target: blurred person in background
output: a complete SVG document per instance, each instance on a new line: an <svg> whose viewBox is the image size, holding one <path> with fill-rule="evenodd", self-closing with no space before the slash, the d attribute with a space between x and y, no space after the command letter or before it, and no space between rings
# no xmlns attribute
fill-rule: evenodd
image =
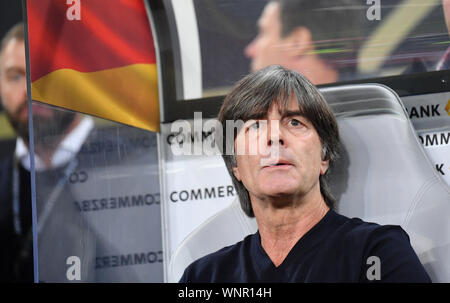
<svg viewBox="0 0 450 303"><path fill-rule="evenodd" d="M0 51L0 96L3 109L17 136L14 148L0 157L0 281L21 282L33 282L32 206L31 199L30 158L29 144L30 140L26 80L25 38L23 22L12 27L2 39ZM34 122L34 143L36 180L52 180L61 177L73 161L75 155L81 147L93 127L93 121L89 118L84 118L73 112L58 110L34 102L32 106ZM73 241L73 238L63 235L58 245L64 245L64 241ZM75 216L66 214L64 220L69 223L73 220L77 220ZM53 228L56 221L52 218L46 222L48 226ZM48 196L54 193L54 189L48 189ZM64 248L73 249L72 244L67 244ZM38 205L38 210L46 208ZM48 200L41 197L37 200ZM59 241L54 237L55 243ZM69 224L65 226L75 226Z"/></svg>

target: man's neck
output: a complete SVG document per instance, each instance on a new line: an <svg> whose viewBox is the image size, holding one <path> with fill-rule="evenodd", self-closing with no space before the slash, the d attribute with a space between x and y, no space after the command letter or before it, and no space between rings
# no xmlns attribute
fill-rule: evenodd
<svg viewBox="0 0 450 303"><path fill-rule="evenodd" d="M320 194L306 202L298 201L284 208L274 207L273 204L266 201L263 207L257 203L252 203L255 214L258 224L259 231L261 238L261 245L275 266L277 267L282 263L296 243L314 226L323 218L329 209L325 203L323 198Z"/></svg>
<svg viewBox="0 0 450 303"><path fill-rule="evenodd" d="M315 85L335 82L338 80L339 76L338 72L323 60L317 55L305 55L298 58L298 59L291 68L300 72L310 81Z"/></svg>

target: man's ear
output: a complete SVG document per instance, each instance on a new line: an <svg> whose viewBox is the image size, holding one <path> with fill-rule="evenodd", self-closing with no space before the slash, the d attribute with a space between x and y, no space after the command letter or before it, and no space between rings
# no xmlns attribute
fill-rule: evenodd
<svg viewBox="0 0 450 303"><path fill-rule="evenodd" d="M292 30L285 39L287 40L288 54L293 57L297 57L305 55L313 49L313 44L312 37L311 33L309 29L303 26L299 26Z"/></svg>
<svg viewBox="0 0 450 303"><path fill-rule="evenodd" d="M328 169L329 167L329 161L327 158L326 160L322 160L320 170L320 175L324 175Z"/></svg>
<svg viewBox="0 0 450 303"><path fill-rule="evenodd" d="M233 166L232 168L234 176L235 176L238 181L241 181L241 179L238 167L237 166Z"/></svg>

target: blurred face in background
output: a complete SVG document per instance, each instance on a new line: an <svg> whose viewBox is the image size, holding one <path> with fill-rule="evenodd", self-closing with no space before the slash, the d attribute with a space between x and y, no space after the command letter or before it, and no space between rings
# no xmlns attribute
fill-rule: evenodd
<svg viewBox="0 0 450 303"><path fill-rule="evenodd" d="M26 138L28 137L28 118L27 101L26 78L26 72L25 49L24 41L12 38L5 46L0 55L0 95L3 108L14 129L15 129L19 136Z"/></svg>
<svg viewBox="0 0 450 303"><path fill-rule="evenodd" d="M0 54L0 95L3 108L12 126L18 135L27 142L29 141L28 110L26 80L26 67L25 48L24 41L13 37L5 46L3 50ZM46 105L42 105L38 103L33 103L32 108L35 128L34 132L37 138L42 139L52 139L52 137L57 137L63 134L75 117L75 113L58 109L54 109Z"/></svg>
<svg viewBox="0 0 450 303"><path fill-rule="evenodd" d="M282 26L280 21L279 8L279 4L275 2L269 2L266 6L261 16L258 21L258 34L250 44L245 48L245 55L251 59L251 70L252 72L263 68L270 65L277 64L287 67L290 66L289 61L290 57L287 51L289 42L288 40L281 37Z"/></svg>

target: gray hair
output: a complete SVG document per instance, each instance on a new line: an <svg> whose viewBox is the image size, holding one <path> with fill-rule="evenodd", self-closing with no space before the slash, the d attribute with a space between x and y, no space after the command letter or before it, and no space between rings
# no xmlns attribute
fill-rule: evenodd
<svg viewBox="0 0 450 303"><path fill-rule="evenodd" d="M236 165L235 153L230 154L224 152L226 146L234 146L234 141L239 130L234 128L234 134L227 134L226 122L241 120L245 121L265 116L274 101L282 111L287 110L291 94L295 97L302 115L310 121L317 132L322 144L322 160L329 160L329 168L324 175L319 176L321 194L329 208L334 208L335 200L329 190L326 180L329 172L339 155L339 135L337 123L334 115L323 96L314 85L298 72L286 69L277 65L267 67L246 76L237 83L226 97L217 118L222 125L222 134L217 134L216 138L222 147L222 156L237 192L243 210L250 217L254 217L249 194L243 183L234 176L233 169Z"/></svg>

